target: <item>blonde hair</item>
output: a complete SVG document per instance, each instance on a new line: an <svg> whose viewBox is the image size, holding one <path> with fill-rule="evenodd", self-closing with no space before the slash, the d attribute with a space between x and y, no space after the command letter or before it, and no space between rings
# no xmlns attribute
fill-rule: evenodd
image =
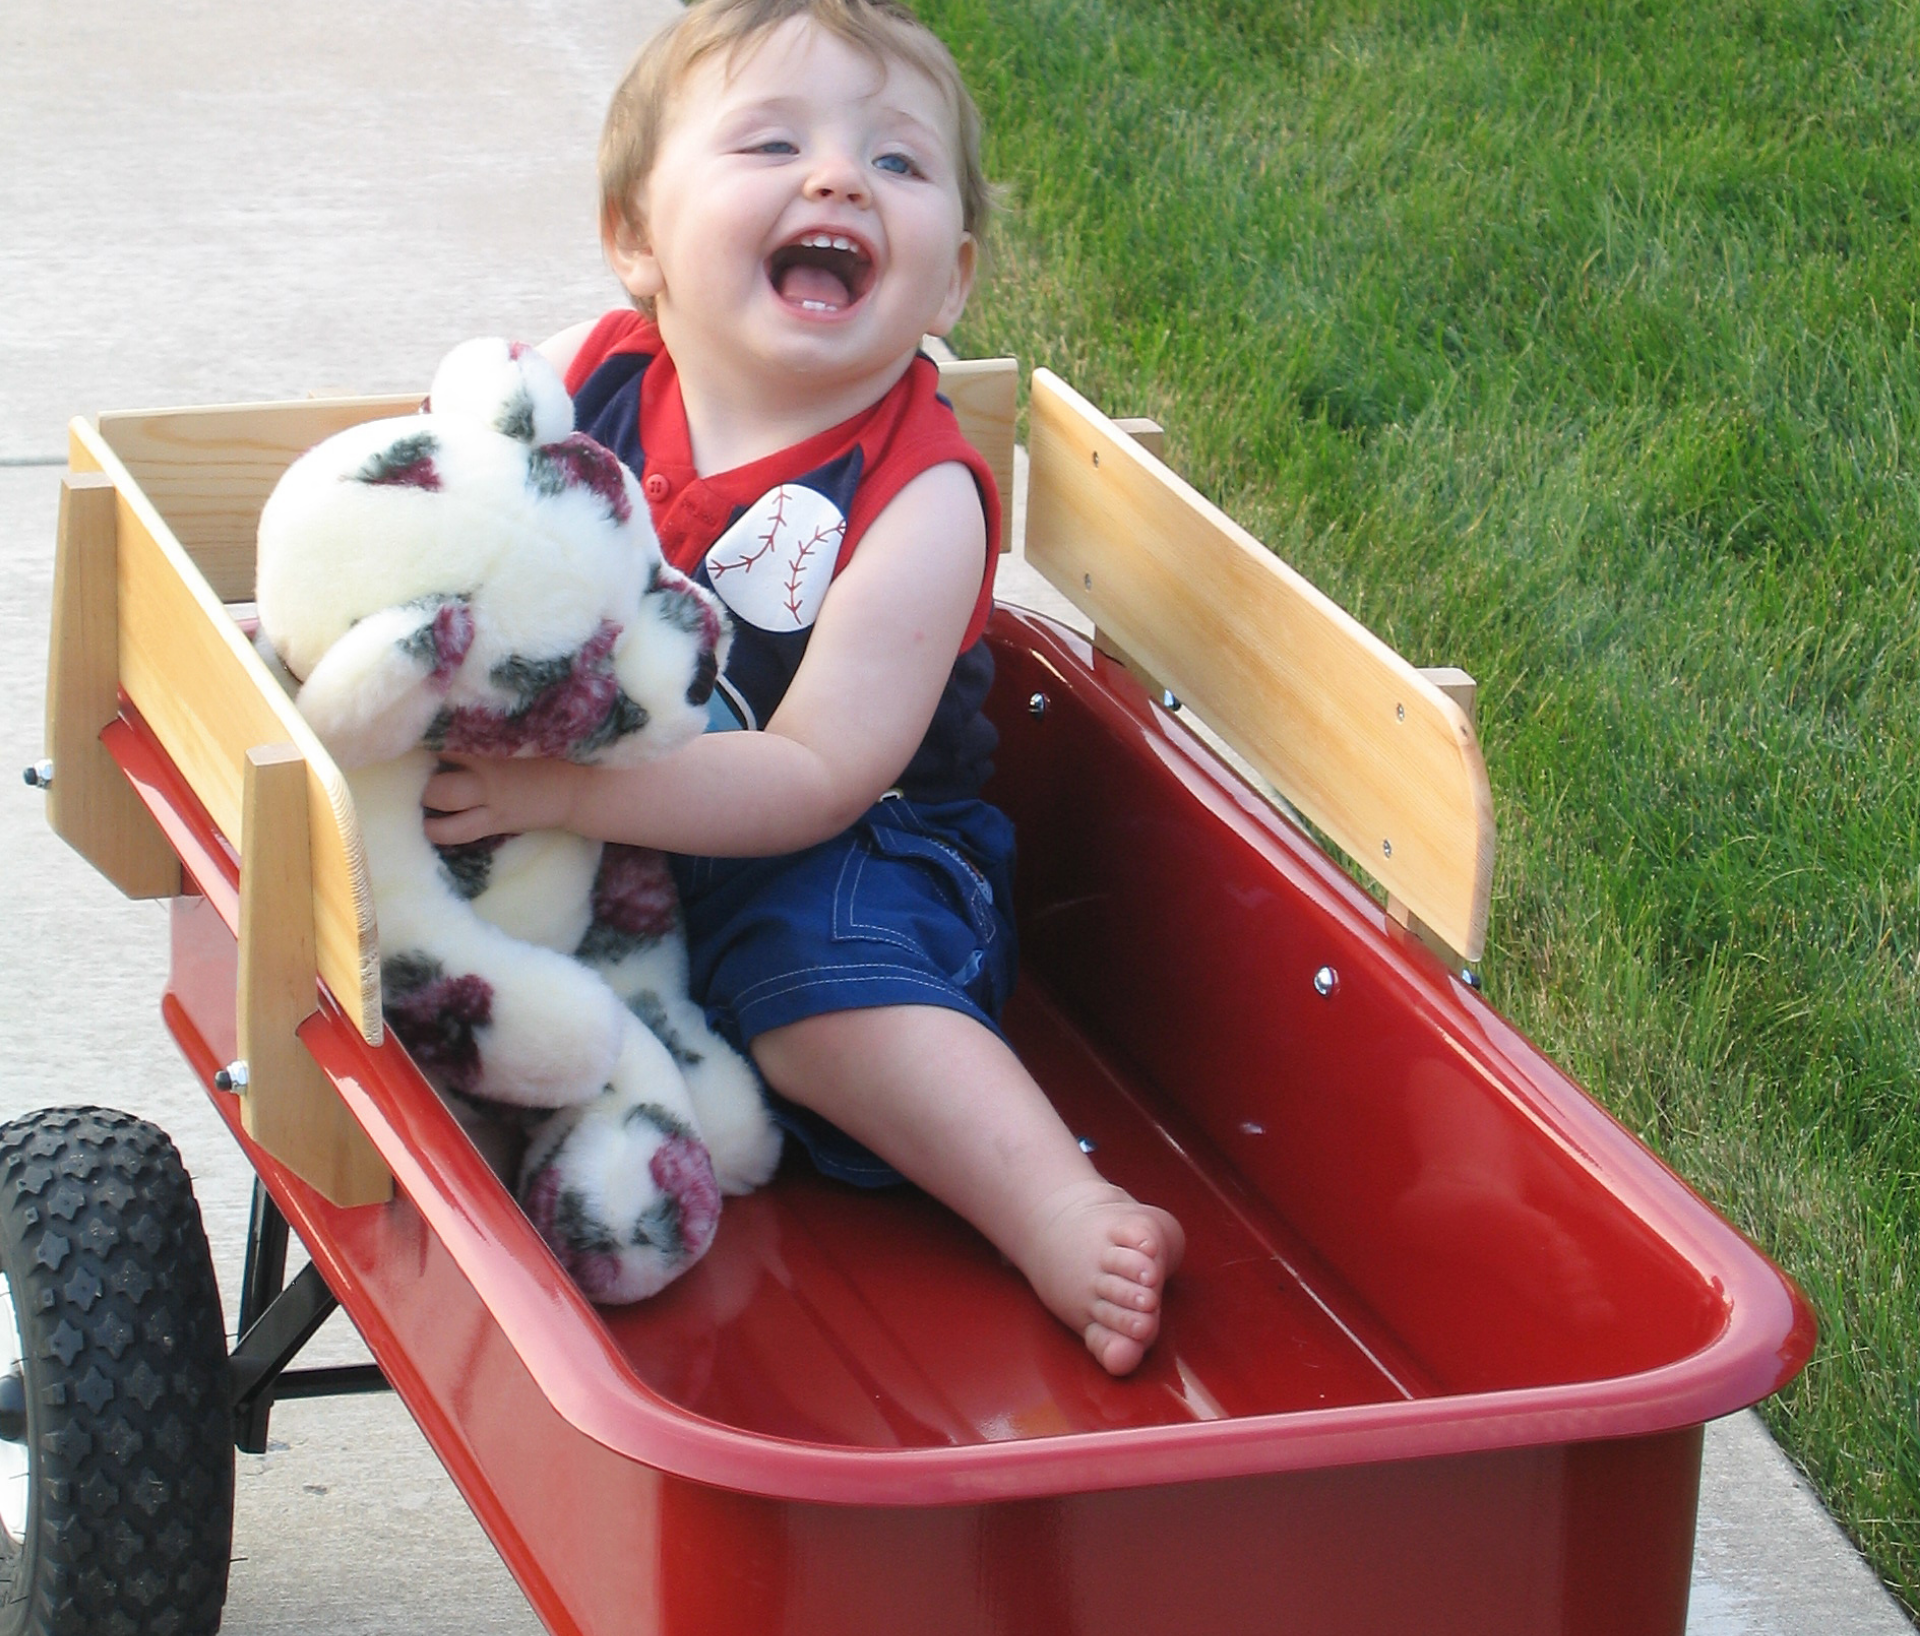
<svg viewBox="0 0 1920 1636"><path fill-rule="evenodd" d="M687 74L705 58L723 51L730 67L742 51L791 18L805 18L873 59L877 66L900 62L923 74L939 88L953 113L957 140L956 159L964 228L982 248L995 193L981 166L981 118L946 45L898 0L695 0L641 49L615 92L603 127L599 152L602 235L610 241L622 227L639 227L636 201L657 157L668 104Z"/></svg>

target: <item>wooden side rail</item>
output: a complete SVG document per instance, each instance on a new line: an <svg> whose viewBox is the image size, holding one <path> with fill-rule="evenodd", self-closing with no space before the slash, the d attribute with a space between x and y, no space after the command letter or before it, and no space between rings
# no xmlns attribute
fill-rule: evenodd
<svg viewBox="0 0 1920 1636"><path fill-rule="evenodd" d="M1035 370L1030 397L1026 557L1116 644L1193 708L1215 731L1381 884L1400 909L1470 961L1484 950L1494 839L1490 789L1475 733L1467 714L1428 679L1158 461L1130 435L1047 370Z"/></svg>
<svg viewBox="0 0 1920 1636"><path fill-rule="evenodd" d="M212 818L242 852L239 1032L263 1066L248 1078L248 1128L265 1108L262 1145L339 1204L388 1197L387 1174L292 1031L318 1007L321 981L371 1042L382 1037L377 932L358 829L346 783L133 475L93 423L71 423L69 493L101 511L86 527L113 540L111 594L96 605L112 609L113 632L98 637L98 652L110 655L113 685L137 708ZM248 753L279 745L266 821L248 811L255 772ZM87 584L75 578L56 597L55 635L86 615ZM67 714L72 689L56 666L48 717ZM108 848L82 837L78 849L107 873ZM54 789L71 752L55 747ZM250 877L254 902L272 905L266 917L247 910ZM289 800L305 807L297 826L285 817ZM68 520L62 552L72 550L76 524ZM202 518L218 508L187 505L187 514ZM251 551L242 594L252 595ZM191 425L193 411L163 417Z"/></svg>
<svg viewBox="0 0 1920 1636"><path fill-rule="evenodd" d="M333 433L366 420L409 413L419 408L420 393L387 396L319 399L249 405L106 413L96 418L97 433L196 565L220 602L244 602L253 598L256 537L259 513L278 478L298 455Z"/></svg>

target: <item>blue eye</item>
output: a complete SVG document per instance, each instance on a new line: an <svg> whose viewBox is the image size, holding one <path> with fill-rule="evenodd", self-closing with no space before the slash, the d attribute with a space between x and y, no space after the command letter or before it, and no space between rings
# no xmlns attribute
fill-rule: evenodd
<svg viewBox="0 0 1920 1636"><path fill-rule="evenodd" d="M919 166L909 155L897 152L891 152L881 155L874 161L877 167L895 174L917 176L922 174Z"/></svg>
<svg viewBox="0 0 1920 1636"><path fill-rule="evenodd" d="M790 141L783 139L771 139L755 145L750 151L759 154L775 154L790 155L798 152L797 146Z"/></svg>

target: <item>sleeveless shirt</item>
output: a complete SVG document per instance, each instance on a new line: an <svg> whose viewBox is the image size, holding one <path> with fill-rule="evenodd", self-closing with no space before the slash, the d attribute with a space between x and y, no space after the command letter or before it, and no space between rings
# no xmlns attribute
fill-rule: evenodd
<svg viewBox="0 0 1920 1636"><path fill-rule="evenodd" d="M989 773L998 734L980 711L994 672L982 635L991 607L1000 531L1000 500L990 468L961 434L951 405L938 395L938 367L922 353L880 402L849 420L768 457L704 478L696 472L676 371L654 323L634 310L610 312L591 330L566 373L577 428L609 447L638 475L666 561L717 595L732 614L735 640L716 692L712 726L758 729L773 715L798 669L828 585L854 554L866 529L910 480L936 465L958 460L973 474L986 523L986 558L979 596L928 732L898 784L909 798L933 802L975 796Z"/></svg>

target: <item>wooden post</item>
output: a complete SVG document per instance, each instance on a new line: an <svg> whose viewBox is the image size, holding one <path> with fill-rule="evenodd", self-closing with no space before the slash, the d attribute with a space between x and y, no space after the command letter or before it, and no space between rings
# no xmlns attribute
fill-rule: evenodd
<svg viewBox="0 0 1920 1636"><path fill-rule="evenodd" d="M250 749L244 771L237 1010L238 1047L248 1071L242 1106L244 1127L255 1142L335 1203L344 1206L381 1202L391 1197L391 1177L381 1158L295 1032L318 1004L306 761L296 745L280 744Z"/></svg>
<svg viewBox="0 0 1920 1636"><path fill-rule="evenodd" d="M1139 661L1127 652L1096 624L1092 637L1093 645L1132 674L1154 701L1163 702L1170 692L1161 681ZM1164 462L1164 427L1154 419L1143 417L1121 417L1114 420L1115 427L1157 460Z"/></svg>
<svg viewBox="0 0 1920 1636"><path fill-rule="evenodd" d="M1410 912L1406 904L1389 892L1386 905L1388 916L1434 952L1449 969L1462 970L1467 963L1459 952L1451 947L1435 930ZM1461 667L1421 667L1419 673L1458 707L1476 728L1477 681Z"/></svg>
<svg viewBox="0 0 1920 1636"><path fill-rule="evenodd" d="M1014 458L1018 373L1017 360L1010 358L955 359L940 363L940 390L953 406L963 434L993 469L1004 516L1000 545L1001 552L1012 550L1011 523L1014 495Z"/></svg>
<svg viewBox="0 0 1920 1636"><path fill-rule="evenodd" d="M98 736L119 713L118 532L116 490L111 480L98 474L69 474L63 478L60 501L44 737L54 776L46 794L49 826L124 893L131 898L173 897L180 892L180 865L157 824Z"/></svg>

